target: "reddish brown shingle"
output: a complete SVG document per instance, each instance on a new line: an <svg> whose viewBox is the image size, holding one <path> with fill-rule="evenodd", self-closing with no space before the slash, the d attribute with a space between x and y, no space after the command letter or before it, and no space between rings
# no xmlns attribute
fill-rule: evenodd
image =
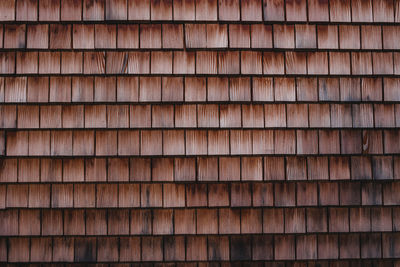
<svg viewBox="0 0 400 267"><path fill-rule="evenodd" d="M4 48L25 48L25 36L26 26L24 25L5 25L4 30Z"/></svg>
<svg viewBox="0 0 400 267"><path fill-rule="evenodd" d="M27 28L27 37L26 44L27 48L41 48L45 49L48 48L49 43L48 42L48 32L49 26L47 25L43 25L37 24L39 25L28 25Z"/></svg>
<svg viewBox="0 0 400 267"><path fill-rule="evenodd" d="M96 21L105 19L104 18L104 11L105 1L103 0L83 0L83 20Z"/></svg>
<svg viewBox="0 0 400 267"><path fill-rule="evenodd" d="M65 25L51 24L49 29L50 37L50 49L66 49L71 48L71 25Z"/></svg>
<svg viewBox="0 0 400 267"><path fill-rule="evenodd" d="M73 26L73 48L78 49L83 49L83 48L87 49L94 48L94 25L76 24L74 25Z"/></svg>
<svg viewBox="0 0 400 267"><path fill-rule="evenodd" d="M1 10L0 17L2 21L10 21L15 20L15 0L6 0L1 3L0 10Z"/></svg>
<svg viewBox="0 0 400 267"><path fill-rule="evenodd" d="M81 7L82 9L82 0L66 0L68 1L63 1L62 0L60 9L61 11L61 19L62 21L66 21L81 20L82 16Z"/></svg>

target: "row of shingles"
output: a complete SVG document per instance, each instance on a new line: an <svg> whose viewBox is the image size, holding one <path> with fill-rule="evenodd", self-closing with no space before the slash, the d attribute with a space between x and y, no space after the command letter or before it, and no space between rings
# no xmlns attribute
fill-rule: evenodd
<svg viewBox="0 0 400 267"><path fill-rule="evenodd" d="M213 261L187 262L178 262L165 264L159 263L154 263L144 262L140 264L138 263L115 263L108 265L111 267L126 267L133 266L158 267L166 265L173 267L175 266L180 267L206 267L211 266L213 267L246 266L265 267L263 266L272 267L280 267L285 266L292 267L302 267L311 266L309 267L322 266L326 267L330 266L334 267L343 266L369 266L390 267L395 266L397 267L400 261L385 259L369 259L361 260L363 259L354 260L350 259L337 261L324 260L320 260L298 261L280 261L276 260L272 261L226 261L219 262ZM73 265L71 264L67 264L64 266L70 267ZM100 266L108 266L103 264Z"/></svg>
<svg viewBox="0 0 400 267"><path fill-rule="evenodd" d="M185 44L186 48L270 48L301 49L305 48L334 49L355 49L359 50L384 49L398 49L400 26L346 25L291 25L235 24L139 24L69 24L63 25L55 24L15 25L9 24L0 27L0 47L7 49L104 49L160 49L183 49Z"/></svg>
<svg viewBox="0 0 400 267"><path fill-rule="evenodd" d="M332 78L300 77L296 78L280 77L237 77L231 78L223 77L93 77L73 76L75 77L10 77L0 78L0 102L11 103L36 103L73 102L77 103L98 102L221 102L229 101L280 102L325 102L332 101L355 102L383 101L387 102L400 101L400 93L397 89L400 83L400 78Z"/></svg>
<svg viewBox="0 0 400 267"><path fill-rule="evenodd" d="M293 261L285 261L287 262L279 261L231 261L233 262L224 261L220 262L212 261L189 262L181 263L183 262L170 263L166 264L168 266L175 267L175 266L180 267L205 267L211 266L213 267L246 266L265 267L263 266L272 267L292 266L295 267L307 267L305 266L315 267L317 263L320 266L328 267L329 266L335 267L340 266L371 266L388 267L392 267L393 265L397 267L400 261L386 259L384 260L370 259L362 260L360 259L356 260L346 259L348 260L334 261L325 260ZM159 263L153 263L145 262L140 264L138 263L115 263L108 265L111 267L127 267L132 266L157 267L164 266L165 264ZM70 267L73 265L71 264L67 264L64 266ZM103 264L100 266L108 266ZM87 265L91 266L90 264Z"/></svg>
<svg viewBox="0 0 400 267"><path fill-rule="evenodd" d="M292 260L329 259L333 260L342 259L379 258L398 258L398 250L392 248L397 246L400 241L399 235L395 233L387 233L381 234L377 233L359 234L320 234L298 235L277 235L203 236L163 236L141 237L69 237L61 239L56 237L26 238L2 238L0 243L8 252L8 261L13 262L40 261L38 262L61 261L89 262L94 261L104 262L156 261L194 261L199 260L203 261L238 260ZM4 243L9 243L8 250Z"/></svg>
<svg viewBox="0 0 400 267"><path fill-rule="evenodd" d="M96 266L107 267L128 267L132 266L136 267L140 266L147 267L160 267L164 266L177 267L223 267L236 266L273 267L280 267L284 266L293 267L308 267L322 266L324 267L355 266L359 267L364 266L391 267L395 266L396 267L400 265L400 261L387 259L343 259L334 261L325 259L297 261L290 260L256 261L203 261L195 262L197 261L183 262L182 261L163 263L146 261L139 263L135 262L129 263L129 259L119 263L109 263L111 264L102 263L96 264L88 262L84 264L72 263L66 263L61 265L67 267L78 266L83 266L81 265L92 267ZM71 255L66 262L72 262L74 257ZM6 266L18 266L14 263L10 263ZM54 238L55 242L59 242L58 238ZM44 264L42 265L46 266L48 265Z"/></svg>
<svg viewBox="0 0 400 267"><path fill-rule="evenodd" d="M117 184L114 179L114 183L82 184L16 184L2 185L0 189L4 195L1 200L1 209L20 208L138 208L157 208L162 207L166 208L203 207L291 207L336 206L342 207L351 206L357 208L362 205L384 206L395 206L400 203L400 199L396 192L400 187L398 182L390 182L381 183L364 181L360 182L354 181L324 182L262 183L238 182L228 183L190 183L186 184L166 183L125 183Z"/></svg>
<svg viewBox="0 0 400 267"><path fill-rule="evenodd" d="M281 155L307 154L311 155L318 154L342 155L377 154L395 154L400 152L400 130L370 130L344 129L342 130L211 130L95 130L64 130L50 131L46 130L36 131L10 131L0 132L1 153L10 156L86 156L120 156L139 155L143 156L178 155L256 155L260 154Z"/></svg>
<svg viewBox="0 0 400 267"><path fill-rule="evenodd" d="M219 74L230 75L318 75L391 75L400 73L399 65L400 53L394 52L272 52L250 51L208 51L186 52L158 51L156 52L64 52L6 52L0 53L0 61L2 74L81 74L184 74L213 75Z"/></svg>
<svg viewBox="0 0 400 267"><path fill-rule="evenodd" d="M206 208L172 209L168 208L158 209L58 209L11 209L0 211L0 218L4 221L0 236L46 236L95 235L99 236L110 235L186 235L269 234L339 233L368 232L387 232L398 231L399 223L399 209L386 207L327 208L267 208L263 209L247 208L234 209L230 208Z"/></svg>
<svg viewBox="0 0 400 267"><path fill-rule="evenodd" d="M120 48L121 49L138 48L140 39L140 48L145 49L152 48L179 49L183 49L183 25L177 24L140 24L122 24L118 25L112 24L98 24L94 25L90 24L42 24L28 25L23 24L19 25L4 25L4 47L1 43L2 48L9 49L19 49L23 48L34 49L112 49ZM3 30L1 27L1 32L3 35Z"/></svg>
<svg viewBox="0 0 400 267"><path fill-rule="evenodd" d="M176 182L259 181L319 181L329 180L333 181L342 180L395 180L400 179L399 157L381 156L368 157L364 156L340 157L318 157L291 156L287 157L227 157L171 158L95 158L53 159L47 158L3 159L1 163L0 176L0 183L24 183L95 182Z"/></svg>
<svg viewBox="0 0 400 267"><path fill-rule="evenodd" d="M96 140L96 151L101 155L138 155L140 147L146 151L146 144L140 144L140 139L152 138L153 133L158 145L151 147L160 154L171 155L181 155L186 154L191 155L218 154L258 154L262 153L273 154L289 153L308 154L334 154L339 153L342 146L342 153L361 153L361 138L369 139L363 148L363 153L383 153L382 139L385 143L384 153L396 153L398 133L390 130L366 132L351 130L336 130L293 130L289 131L273 130L195 130L131 131L40 131L2 132L2 139L7 138L7 147L9 155L51 155L93 155ZM40 126L45 128L76 127L108 127L115 128L129 126L129 113L128 106L114 106L108 107L101 105L85 109L85 114L82 106L75 106L61 109L61 106L52 106L42 107L39 117L39 108L34 106L23 106L18 109L18 123L16 123L16 109L11 106L3 108L4 112L10 111L15 115L4 114L3 127L35 128ZM153 127L170 128L175 126L192 128L196 126L196 105L179 106L178 112L187 114L181 114L174 118L174 106L158 106L152 113L149 105L131 108L131 127L150 127L153 120ZM284 104L274 105L265 105L273 107L265 110L265 114L272 114L277 112L283 115L276 118L268 117L265 121L265 127L308 127L308 121L315 127L316 118L308 118L307 105L300 105L306 109L294 109L298 105L290 106L287 117ZM256 114L250 116L246 113L255 113L246 105L243 110L243 117L247 123L242 126L240 105L234 105L236 109L221 109L221 127L264 127L263 105L249 106L261 113L261 122L257 120ZM353 127L370 127L367 113L356 104L353 113L360 115ZM351 127L351 105L346 105L344 109L335 109L337 114L348 117L350 124L345 120L333 126ZM218 127L218 109L217 105L210 105L215 108L213 116L202 116L198 122L215 121L212 125L199 125L205 127ZM346 149L349 140L358 141L359 146L351 149ZM223 136L232 140L231 151L228 144L223 142ZM78 149L83 142L91 146L90 148ZM300 124L296 118L302 114L304 123ZM385 112L383 117L394 118L389 112ZM115 145L115 149L104 147L108 143ZM286 134L288 137L279 138L279 134ZM285 121L288 117L288 124L282 124L281 120ZM288 147L281 144L286 142L291 143ZM329 105L326 119L329 122ZM219 145L216 149L212 150L213 144ZM318 126L329 127L330 123ZM119 117L118 121L111 121L115 117ZM377 117L381 123L386 121ZM186 110L192 106L192 112ZM254 118L251 125L249 118ZM375 112L379 108L375 105ZM335 104L336 108L342 105ZM140 117L145 120L136 120ZM318 114L323 114L321 109ZM190 124L184 123L191 120Z"/></svg>
<svg viewBox="0 0 400 267"><path fill-rule="evenodd" d="M0 108L0 113L3 117L0 121L0 125L4 128L28 129L71 128L108 128L112 129L119 128L177 128L182 129L205 128L321 128L391 128L400 126L400 105L390 104L302 104L188 104L118 105L15 105L8 105Z"/></svg>
<svg viewBox="0 0 400 267"><path fill-rule="evenodd" d="M399 201L396 191L399 183L378 184L369 182L343 182L330 182L309 183L301 182L284 184L278 183L243 183L195 184L179 185L171 183L165 184L93 184L63 184L43 185L33 184L0 186L4 196L2 203L3 208L39 208L69 208L96 207L100 208L109 207L118 207L122 208L131 207L208 207L229 206L233 207L266 206L287 207L300 206L320 206L397 205Z"/></svg>
<svg viewBox="0 0 400 267"><path fill-rule="evenodd" d="M244 21L296 21L369 22L399 22L399 12L398 1L388 0L375 2L371 0L365 1L361 0L345 1L336 0L324 1L317 0L299 1L288 1L280 0L272 2L265 0L252 0L248 1L230 0L210 0L206 1L196 0L115 0L103 0L99 1L89 0L76 0L60 1L45 0L41 1L31 0L4 0L0 8L0 20L5 21L60 21L84 20L89 21L116 20L197 20Z"/></svg>
<svg viewBox="0 0 400 267"><path fill-rule="evenodd" d="M397 258L399 253L397 249L392 249L393 245L397 246L400 236L395 233L370 233L364 234L272 235L210 236L164 236L142 237L73 237L60 238L56 237L8 238L2 238L0 242L5 251L1 259L11 262L96 262L149 262L166 261L170 262L193 261L207 261L280 260L354 259L367 258L372 259ZM305 261L298 266L307 266ZM384 266L394 266L389 264Z"/></svg>
<svg viewBox="0 0 400 267"><path fill-rule="evenodd" d="M271 25L225 24L185 24L185 42L186 48L251 48L255 49L260 48L309 49L346 49L354 49L358 50L363 49L396 49L398 45L396 34L400 28L395 26L349 25L329 25L275 24ZM160 47L151 47L154 48L162 48Z"/></svg>

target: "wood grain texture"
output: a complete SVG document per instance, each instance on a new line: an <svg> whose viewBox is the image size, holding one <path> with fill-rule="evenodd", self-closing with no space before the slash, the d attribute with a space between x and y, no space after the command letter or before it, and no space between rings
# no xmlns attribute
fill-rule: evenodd
<svg viewBox="0 0 400 267"><path fill-rule="evenodd" d="M400 201L400 78L399 0L306 0L2 0L0 4L0 168L0 265L63 265L150 266L340 266L397 266L399 257Z"/></svg>

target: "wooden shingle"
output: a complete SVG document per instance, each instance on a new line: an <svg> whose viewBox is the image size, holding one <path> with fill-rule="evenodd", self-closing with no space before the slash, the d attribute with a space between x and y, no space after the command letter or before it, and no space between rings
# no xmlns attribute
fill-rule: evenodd
<svg viewBox="0 0 400 267"><path fill-rule="evenodd" d="M162 44L161 37L161 25L160 25L141 24L143 25L140 25L140 48L161 48L161 42Z"/></svg>
<svg viewBox="0 0 400 267"><path fill-rule="evenodd" d="M50 44L50 48L53 49L66 49L71 48L72 43L71 36L71 25L67 25L51 24L49 29L50 37L49 36Z"/></svg>
<svg viewBox="0 0 400 267"><path fill-rule="evenodd" d="M247 1L243 1L241 4L241 20L244 21L262 21L262 1L260 0L251 0Z"/></svg>
<svg viewBox="0 0 400 267"><path fill-rule="evenodd" d="M61 64L60 66L61 58L61 54L58 52L39 52L39 73L42 74L53 74L60 73L61 69ZM36 58L33 59L36 61Z"/></svg>
<svg viewBox="0 0 400 267"><path fill-rule="evenodd" d="M27 28L27 34L26 47L29 48L41 48L45 49L48 48L49 43L48 42L48 29L49 29L48 25L45 25L39 24L37 25L28 25Z"/></svg>
<svg viewBox="0 0 400 267"><path fill-rule="evenodd" d="M290 0L286 2L286 20L289 21L306 21L307 19L307 7L306 2L296 1L295 1Z"/></svg>
<svg viewBox="0 0 400 267"><path fill-rule="evenodd" d="M269 4L267 0L263 0L263 8L264 20L267 21L284 21L285 19L285 2L281 0L274 1L270 3Z"/></svg>
<svg viewBox="0 0 400 267"><path fill-rule="evenodd" d="M328 21L329 19L329 4L327 1L321 0L310 0L312 1L308 1L308 15L309 21Z"/></svg>
<svg viewBox="0 0 400 267"><path fill-rule="evenodd" d="M161 99L161 81L160 77L140 77L139 80L139 101L144 102L153 102L160 101Z"/></svg>
<svg viewBox="0 0 400 267"><path fill-rule="evenodd" d="M56 1L49 0L45 0L43 1L38 1L39 3L39 21L56 21L60 20L60 3Z"/></svg>
<svg viewBox="0 0 400 267"><path fill-rule="evenodd" d="M258 24L254 24L252 25L251 26L251 47L254 48L272 48L272 42L273 44L272 35L272 26L268 25Z"/></svg>
<svg viewBox="0 0 400 267"><path fill-rule="evenodd" d="M36 52L20 52L16 54L16 73L18 74L22 74L22 73L26 74L30 74L37 73L38 71L38 63L37 65L38 59L38 53ZM53 71L57 72L57 66ZM51 53L47 53L45 54L49 54ZM56 53L54 54L58 54L60 53Z"/></svg>
<svg viewBox="0 0 400 267"><path fill-rule="evenodd" d="M240 10L239 1L237 0L227 0L223 1L219 0L218 2L219 12L219 20L226 21L232 21L239 20L240 18Z"/></svg>
<svg viewBox="0 0 400 267"><path fill-rule="evenodd" d="M228 47L228 40L227 25L221 24L207 24L206 29L206 37L207 43L206 41L207 48L223 48Z"/></svg>
<svg viewBox="0 0 400 267"><path fill-rule="evenodd" d="M103 52L86 52L88 53L84 53L84 74L98 74L105 73L105 65L106 67L105 60L105 53Z"/></svg>
<svg viewBox="0 0 400 267"><path fill-rule="evenodd" d="M61 11L61 21L78 21L82 19L82 0L68 0L67 1L63 1L62 0L60 9Z"/></svg>
<svg viewBox="0 0 400 267"><path fill-rule="evenodd" d="M196 1L194 0L174 0L173 3L173 16L174 20L181 20L188 21L195 20L195 7Z"/></svg>
<svg viewBox="0 0 400 267"><path fill-rule="evenodd" d="M372 1L366 0L368 1L361 1L357 0L357 1L352 2L352 21L355 22L372 22L373 18Z"/></svg>
<svg viewBox="0 0 400 267"><path fill-rule="evenodd" d="M0 52L0 69L2 72L3 73L7 74L11 73L15 73L15 53Z"/></svg>
<svg viewBox="0 0 400 267"><path fill-rule="evenodd" d="M116 48L116 44L117 40L116 38L117 30L116 25L110 25L96 24L95 27L95 48Z"/></svg>
<svg viewBox="0 0 400 267"><path fill-rule="evenodd" d="M104 20L104 15L105 1L103 0L83 0L83 20L94 21Z"/></svg>
<svg viewBox="0 0 400 267"><path fill-rule="evenodd" d="M337 0L333 0L330 4L330 13L331 21L338 22L350 22L351 20L351 3L347 2L348 1Z"/></svg>
<svg viewBox="0 0 400 267"><path fill-rule="evenodd" d="M276 48L293 48L295 47L295 43L294 26L292 25L285 25L275 24L274 26L273 24L274 46Z"/></svg>
<svg viewBox="0 0 400 267"><path fill-rule="evenodd" d="M73 48L78 49L87 49L94 48L94 25L84 24L74 24L73 27Z"/></svg>
<svg viewBox="0 0 400 267"><path fill-rule="evenodd" d="M107 0L105 8L106 12L105 19L108 20L126 20L127 18L127 0Z"/></svg>
<svg viewBox="0 0 400 267"><path fill-rule="evenodd" d="M176 74L194 74L195 72L195 53L193 52L185 52L177 51L173 53L173 73Z"/></svg>
<svg viewBox="0 0 400 267"><path fill-rule="evenodd" d="M234 48L249 48L250 46L250 26L248 25L233 24L229 25L229 47Z"/></svg>
<svg viewBox="0 0 400 267"><path fill-rule="evenodd" d="M373 18L374 22L390 22L394 21L394 2L390 0L386 0L378 3L374 3Z"/></svg>
<svg viewBox="0 0 400 267"><path fill-rule="evenodd" d="M150 20L150 0L128 0L128 19L131 20Z"/></svg>
<svg viewBox="0 0 400 267"><path fill-rule="evenodd" d="M282 53L278 53L264 52L263 55L263 73L266 74L284 74L285 70L284 65L284 54Z"/></svg>
<svg viewBox="0 0 400 267"><path fill-rule="evenodd" d="M1 13L0 14L0 19L3 21L11 21L15 20L15 0L5 0L7 1L3 1L0 6Z"/></svg>
<svg viewBox="0 0 400 267"><path fill-rule="evenodd" d="M381 27L377 26L362 26L361 29L361 47L364 49L382 49L382 38Z"/></svg>

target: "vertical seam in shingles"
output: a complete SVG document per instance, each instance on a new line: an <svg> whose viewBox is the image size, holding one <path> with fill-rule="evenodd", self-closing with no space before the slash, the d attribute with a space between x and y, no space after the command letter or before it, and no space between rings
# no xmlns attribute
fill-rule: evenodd
<svg viewBox="0 0 400 267"><path fill-rule="evenodd" d="M306 74L305 75L309 74L309 69L308 65L309 57L309 53L304 52L304 54L306 58L306 65L305 63L306 67Z"/></svg>
<svg viewBox="0 0 400 267"><path fill-rule="evenodd" d="M13 9L14 15L14 20L12 21L17 21L17 3L15 2L18 2L14 0L14 11Z"/></svg>
<svg viewBox="0 0 400 267"><path fill-rule="evenodd" d="M328 19L327 23L332 22L331 19L331 5L330 1L332 0L328 0L327 2L328 6Z"/></svg>
<svg viewBox="0 0 400 267"><path fill-rule="evenodd" d="M394 1L392 2L393 6L392 5L393 9L392 11L393 13L393 21L391 21L395 23L396 21L396 3L395 2L397 1Z"/></svg>
<svg viewBox="0 0 400 267"><path fill-rule="evenodd" d="M58 21L61 21L61 4L62 0L59 0L58 9Z"/></svg>
<svg viewBox="0 0 400 267"><path fill-rule="evenodd" d="M392 74L395 75L396 75L396 70L395 66L396 64L395 59L395 55L394 53L396 52L388 52L391 53L392 67ZM383 43L382 45L382 50L383 48ZM383 35L382 38L383 40Z"/></svg>
<svg viewBox="0 0 400 267"><path fill-rule="evenodd" d="M362 248L361 241L361 236L360 234L356 234L358 238L357 237L358 241L359 256L362 260L361 252L362 254L361 246ZM350 227L350 208L348 208L348 219L349 223L348 227L349 226L348 230L349 234L351 232Z"/></svg>
<svg viewBox="0 0 400 267"><path fill-rule="evenodd" d="M25 24L24 27L25 25L24 38L25 38L24 43L24 49L27 49L27 37L28 27L26 26L29 26Z"/></svg>
<svg viewBox="0 0 400 267"><path fill-rule="evenodd" d="M283 0L284 3L283 4L284 18L285 23L287 20L286 4L286 0Z"/></svg>
<svg viewBox="0 0 400 267"><path fill-rule="evenodd" d="M383 251L384 245L383 237L383 233L381 233L383 232L379 233L380 241L380 258L383 259L384 257ZM394 229L393 224L393 213L392 214L392 233ZM395 266L393 262L393 267ZM393 209L392 211L393 212Z"/></svg>
<svg viewBox="0 0 400 267"><path fill-rule="evenodd" d="M383 30L383 26L381 25L377 26L380 27L380 31L381 35L380 33L381 37L380 42L381 47L380 50L382 51L386 49L384 49L384 45L383 38L384 40ZM393 70L394 68L394 61L393 63ZM394 75L394 70L393 73Z"/></svg>
<svg viewBox="0 0 400 267"><path fill-rule="evenodd" d="M232 248L232 237L231 235L227 237L228 239L228 244L229 256L229 260L232 261L233 261L232 256L232 252L231 254Z"/></svg>
<svg viewBox="0 0 400 267"><path fill-rule="evenodd" d="M306 2L305 6L306 4L306 22L305 22L306 24L307 26L310 20L309 17L309 6L308 1L304 1ZM329 3L329 0L328 1Z"/></svg>
<svg viewBox="0 0 400 267"><path fill-rule="evenodd" d="M170 1L172 2L171 5L172 5L171 10L171 14L172 12L171 17L171 22L173 22L175 20L174 15L175 11L174 13L174 5L175 1Z"/></svg>
<svg viewBox="0 0 400 267"><path fill-rule="evenodd" d="M141 236L139 236L139 250L140 248L139 256L139 260L142 261L143 255L142 256L143 252L143 237ZM150 222L151 226L152 228L152 222ZM149 212L152 213L152 211Z"/></svg>
<svg viewBox="0 0 400 267"><path fill-rule="evenodd" d="M32 238L28 238L28 242L29 244L28 245L29 249L28 254L29 260L31 260L31 256L32 252L31 254L32 248L32 241L31 243Z"/></svg>
<svg viewBox="0 0 400 267"><path fill-rule="evenodd" d="M347 21L351 23L351 22L355 22L353 20L353 1L355 0L350 0L350 21Z"/></svg>
<svg viewBox="0 0 400 267"><path fill-rule="evenodd" d="M220 0L215 0L217 8L217 21L220 21ZM202 1L200 0L195 0L198 1ZM208 7L208 2L207 5Z"/></svg>
<svg viewBox="0 0 400 267"><path fill-rule="evenodd" d="M376 126L375 115L375 105L373 104L364 104L366 105L370 105L372 109L372 114L373 128L377 127ZM358 104L361 105L365 105L363 104Z"/></svg>
<svg viewBox="0 0 400 267"><path fill-rule="evenodd" d="M271 25L271 35L272 49L275 48L275 33L274 35L275 24L271 24L270 27ZM265 75L265 71L264 69L264 73ZM264 53L263 54L264 56Z"/></svg>
<svg viewBox="0 0 400 267"><path fill-rule="evenodd" d="M371 23L376 22L375 19L374 4L373 5L374 1L370 1L371 5Z"/></svg>
<svg viewBox="0 0 400 267"><path fill-rule="evenodd" d="M120 185L124 185L120 183L121 184L116 184L117 188L117 207L121 206L119 204L119 197L120 193L118 192L120 192L119 187L120 189Z"/></svg>
<svg viewBox="0 0 400 267"><path fill-rule="evenodd" d="M65 231L65 210L66 212L65 208L64 210L59 211L61 212L62 221L61 222L62 226L62 230L60 231L62 231L62 235L64 235Z"/></svg>
<svg viewBox="0 0 400 267"><path fill-rule="evenodd" d="M103 17L104 19L102 20L106 21L110 19L107 18L107 8L108 10L107 6L107 2L109 1L105 0L103 2Z"/></svg>
<svg viewBox="0 0 400 267"><path fill-rule="evenodd" d="M78 185L74 183L72 186L73 193L72 194L72 208L75 208L75 197L74 199L75 191L75 187ZM64 227L65 229L65 224Z"/></svg>
<svg viewBox="0 0 400 267"><path fill-rule="evenodd" d="M82 0L81 3L81 8L80 12L81 10L80 14L81 12L81 17L80 21L83 21L84 19L84 15L83 11L84 3L83 4L84 0Z"/></svg>
<svg viewBox="0 0 400 267"><path fill-rule="evenodd" d="M338 255L337 259L341 259L341 238L339 238L343 235L341 234L336 234L337 238Z"/></svg>
<svg viewBox="0 0 400 267"><path fill-rule="evenodd" d="M3 25L1 25L1 31L2 29L1 36L2 37L1 44L1 48L4 48L5 38L5 26Z"/></svg>
<svg viewBox="0 0 400 267"><path fill-rule="evenodd" d="M99 237L97 236L92 238L95 240L95 247L96 261L98 258L98 254L99 244L98 240L99 242ZM108 211L106 210L105 209L106 219L106 223L108 229L108 220L107 215ZM74 257L75 255L75 250L74 252ZM108 231L107 229L107 233L108 235ZM90 238L89 240L91 241Z"/></svg>
<svg viewBox="0 0 400 267"><path fill-rule="evenodd" d="M126 14L126 20L124 21L129 22L129 17L130 19L129 12L130 8L129 10L129 4L130 0L126 0L125 2Z"/></svg>
<svg viewBox="0 0 400 267"><path fill-rule="evenodd" d="M182 75L181 80L182 84L182 88L183 92L182 91L183 97L182 95L182 100L183 104L185 102L186 88L186 77L183 77ZM184 53L186 53L185 51Z"/></svg>
<svg viewBox="0 0 400 267"><path fill-rule="evenodd" d="M13 73L11 74L17 74L17 55L18 51L17 53L13 52L13 61L14 59ZM4 40L3 41L4 43Z"/></svg>
<svg viewBox="0 0 400 267"><path fill-rule="evenodd" d="M105 209L105 213L106 229L107 227L106 232L108 236L109 234L110 229L109 222L109 216L110 218L109 214L110 216L109 212L111 211L110 208L106 208L108 209ZM101 207L104 208L104 207L105 206ZM97 253L97 248L96 251ZM108 185L110 185L109 183Z"/></svg>
<svg viewBox="0 0 400 267"><path fill-rule="evenodd" d="M242 4L241 6L242 1L238 1L239 3L239 21L242 21Z"/></svg>

